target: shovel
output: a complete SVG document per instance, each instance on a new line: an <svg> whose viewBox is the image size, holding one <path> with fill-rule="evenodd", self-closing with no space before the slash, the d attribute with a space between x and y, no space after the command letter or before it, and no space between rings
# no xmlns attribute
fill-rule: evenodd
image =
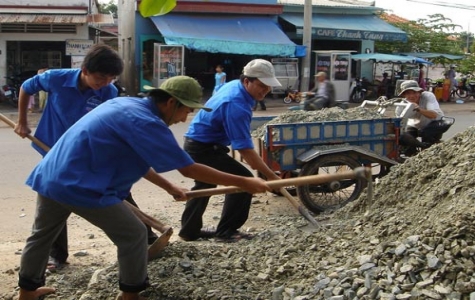
<svg viewBox="0 0 475 300"><path fill-rule="evenodd" d="M367 178L371 172L370 168L359 167L351 171L347 171L339 173L329 174L323 174L306 176L277 180L267 181L267 184L274 190L279 190L299 212L299 213L313 225L318 226L317 221L311 216L310 212L295 199L284 187L293 186L298 186L310 184L319 184L346 179L352 179L360 177ZM196 198L200 197L217 195L243 192L243 190L238 187L231 186L229 187L224 187L205 189L191 191L186 193L188 199Z"/></svg>

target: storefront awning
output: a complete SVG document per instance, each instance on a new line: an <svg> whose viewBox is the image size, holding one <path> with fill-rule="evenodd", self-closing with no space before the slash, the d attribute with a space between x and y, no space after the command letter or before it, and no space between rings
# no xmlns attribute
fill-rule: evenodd
<svg viewBox="0 0 475 300"><path fill-rule="evenodd" d="M375 15L354 15L332 14L313 14L312 19L312 33L313 37L323 39L356 40L392 41L407 41L407 34L399 28L395 27L384 21ZM302 34L304 25L303 14L291 13L283 13L280 17L295 26L297 30L297 34Z"/></svg>
<svg viewBox="0 0 475 300"><path fill-rule="evenodd" d="M205 52L216 53L225 53L251 55L261 55L281 57L297 57L305 55L305 48L294 43L284 34L276 23L270 17L248 16L202 16L179 14L167 14L167 15L151 17L151 19L165 39L166 44L171 45L183 45L188 49Z"/></svg>

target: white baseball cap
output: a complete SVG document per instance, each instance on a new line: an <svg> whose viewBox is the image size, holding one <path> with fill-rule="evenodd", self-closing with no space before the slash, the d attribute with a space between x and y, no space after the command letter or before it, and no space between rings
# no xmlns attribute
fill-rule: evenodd
<svg viewBox="0 0 475 300"><path fill-rule="evenodd" d="M262 59L254 59L245 66L243 70L243 75L256 78L266 85L271 87L282 86L275 76L275 71L273 65L269 61Z"/></svg>

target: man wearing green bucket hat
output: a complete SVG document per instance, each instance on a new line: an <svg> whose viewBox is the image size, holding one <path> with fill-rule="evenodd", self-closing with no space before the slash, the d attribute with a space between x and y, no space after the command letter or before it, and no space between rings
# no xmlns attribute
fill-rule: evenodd
<svg viewBox="0 0 475 300"><path fill-rule="evenodd" d="M213 184L238 186L250 193L270 191L270 187L262 179L228 174L194 162L186 152L180 148L169 128L170 125L185 121L189 113L195 109L211 110L201 103L202 89L196 80L187 76L176 76L167 80L158 88L152 88L146 98L125 97L114 98L100 105L69 128L27 178L27 184L37 192L37 209L34 222L34 231L28 239L22 254L19 274L20 300L36 299L53 292L54 288L44 287L45 278L44 269L47 263L49 251L55 237L61 230L71 213L77 214L104 231L117 247L120 300L140 300L139 293L147 287L147 231L145 226L122 200L128 195L133 184L143 177L153 182L159 173L177 170L184 176ZM186 200L185 191L168 182L170 188L166 190L178 200ZM160 176L162 182L167 180Z"/></svg>

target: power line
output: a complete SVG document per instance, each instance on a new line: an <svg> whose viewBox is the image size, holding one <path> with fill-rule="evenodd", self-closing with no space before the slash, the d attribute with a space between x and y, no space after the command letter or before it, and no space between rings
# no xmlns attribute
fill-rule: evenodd
<svg viewBox="0 0 475 300"><path fill-rule="evenodd" d="M427 4L432 5L448 7L461 9L468 10L475 10L475 6L468 5L455 3L446 2L429 0L426 1L422 0L406 0L409 2L415 2Z"/></svg>

